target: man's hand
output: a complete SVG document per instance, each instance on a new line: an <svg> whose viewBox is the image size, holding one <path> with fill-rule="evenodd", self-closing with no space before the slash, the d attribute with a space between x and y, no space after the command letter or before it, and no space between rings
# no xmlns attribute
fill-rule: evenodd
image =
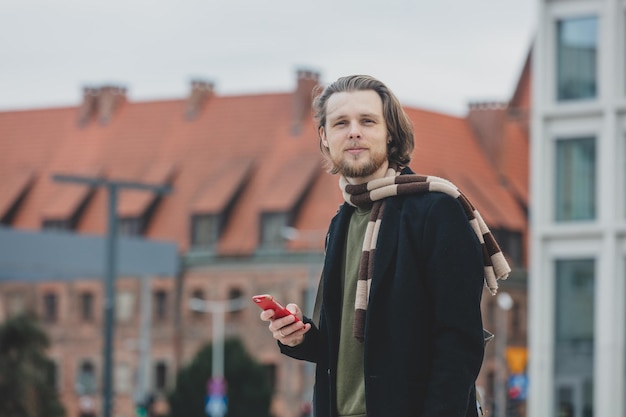
<svg viewBox="0 0 626 417"><path fill-rule="evenodd" d="M310 324L304 324L302 321L302 312L296 304L291 303L285 307L301 320L297 321L292 315L290 315L277 319L273 319L274 314L274 310L270 309L262 311L260 315L261 320L270 322L268 328L274 338L281 342L282 344L293 347L299 345L304 339L304 335L310 330L311 326Z"/></svg>

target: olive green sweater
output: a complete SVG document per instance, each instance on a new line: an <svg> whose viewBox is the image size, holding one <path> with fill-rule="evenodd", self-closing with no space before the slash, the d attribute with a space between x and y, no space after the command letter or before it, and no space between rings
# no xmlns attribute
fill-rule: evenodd
<svg viewBox="0 0 626 417"><path fill-rule="evenodd" d="M369 209L357 208L351 218L346 241L342 286L343 296L341 329L337 373L337 399L338 415L342 417L365 417L366 413L363 360L363 345L353 335L353 323L356 287L358 272L362 251L362 244L370 213Z"/></svg>

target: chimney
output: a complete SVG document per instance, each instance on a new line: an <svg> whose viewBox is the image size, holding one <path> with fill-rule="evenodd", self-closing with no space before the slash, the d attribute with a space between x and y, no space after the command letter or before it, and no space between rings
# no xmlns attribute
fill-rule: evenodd
<svg viewBox="0 0 626 417"><path fill-rule="evenodd" d="M96 117L102 125L108 124L114 112L120 105L126 101L126 89L119 86L106 85L99 87L88 86L83 88L83 100L78 111L78 122L80 126L84 126L88 124L92 118Z"/></svg>
<svg viewBox="0 0 626 417"><path fill-rule="evenodd" d="M99 95L99 88L95 87L89 87L87 86L83 88L83 100L78 110L78 124L82 126L86 125L94 114L96 113L98 97Z"/></svg>
<svg viewBox="0 0 626 417"><path fill-rule="evenodd" d="M500 169L500 163L502 154L506 146L504 134L504 122L507 114L508 104L501 102L474 102L469 104L469 112L466 119L477 138L480 146L490 162L496 169Z"/></svg>
<svg viewBox="0 0 626 417"><path fill-rule="evenodd" d="M126 101L126 89L120 86L106 85L100 88L100 92L98 100L98 117L100 124L105 125L109 123L115 110Z"/></svg>
<svg viewBox="0 0 626 417"><path fill-rule="evenodd" d="M202 109L207 101L214 93L214 85L212 82L196 79L191 81L191 90L186 104L185 117L189 120L195 119Z"/></svg>
<svg viewBox="0 0 626 417"><path fill-rule="evenodd" d="M297 86L293 96L293 111L292 132L294 136L299 134L303 123L307 118L311 117L311 111L312 95L314 88L319 84L319 73L314 71L301 69L297 71Z"/></svg>

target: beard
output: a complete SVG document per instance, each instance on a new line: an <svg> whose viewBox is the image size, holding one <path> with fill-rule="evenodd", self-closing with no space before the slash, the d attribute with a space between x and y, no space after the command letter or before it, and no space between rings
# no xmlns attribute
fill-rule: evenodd
<svg viewBox="0 0 626 417"><path fill-rule="evenodd" d="M384 153L374 153L364 161L360 161L363 157L352 158L352 157L332 159L333 165L338 173L347 178L362 178L367 177L375 173L387 160L387 155Z"/></svg>

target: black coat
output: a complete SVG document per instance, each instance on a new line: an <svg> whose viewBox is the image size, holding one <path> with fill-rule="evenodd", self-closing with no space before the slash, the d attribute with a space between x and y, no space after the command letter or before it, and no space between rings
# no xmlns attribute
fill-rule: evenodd
<svg viewBox="0 0 626 417"><path fill-rule="evenodd" d="M480 301L484 285L481 247L459 203L454 198L442 193L432 192L426 194L395 197L387 199L378 241L366 321L364 348L364 366L367 413L369 417L468 417L477 415L473 385L481 367L484 351ZM301 345L294 348L280 345L282 352L292 357L317 363L314 397L314 410L317 417L336 417L335 372L338 353L341 303L340 279L346 232L354 208L344 203L330 225L323 274L323 296L319 328L314 324Z"/></svg>

